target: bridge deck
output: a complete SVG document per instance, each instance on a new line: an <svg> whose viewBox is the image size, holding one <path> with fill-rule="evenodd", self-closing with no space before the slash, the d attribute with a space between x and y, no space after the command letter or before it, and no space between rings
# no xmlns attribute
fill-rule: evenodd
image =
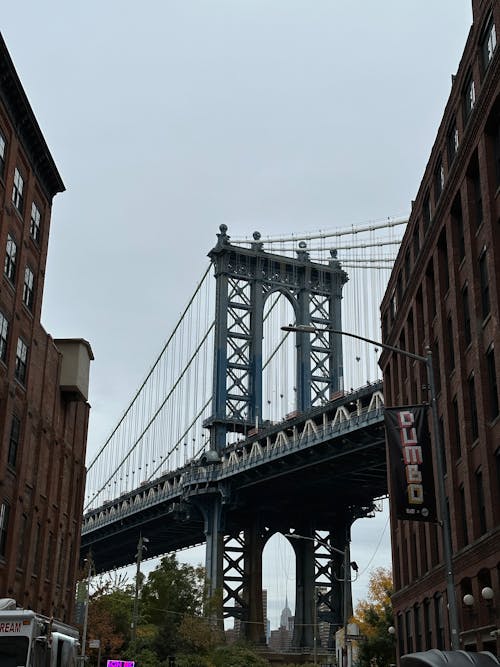
<svg viewBox="0 0 500 667"><path fill-rule="evenodd" d="M381 384L377 383L336 399L320 407L273 426L226 448L219 463L207 464L201 459L107 503L85 515L82 533L81 554L84 558L91 548L97 571L104 571L132 563L139 533L149 537L148 556L156 556L205 542L203 516L198 508L209 495L220 494L225 505L225 533L236 534L245 523L245 515L254 516L257 507L270 534L313 519L316 529L329 529L348 507L362 513L364 508L370 507L374 499L387 494L385 446Z"/></svg>

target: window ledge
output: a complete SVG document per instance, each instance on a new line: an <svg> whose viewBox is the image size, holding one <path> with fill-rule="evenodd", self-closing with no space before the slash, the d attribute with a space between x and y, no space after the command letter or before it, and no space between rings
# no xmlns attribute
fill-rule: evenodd
<svg viewBox="0 0 500 667"><path fill-rule="evenodd" d="M483 330L484 330L490 321L492 316L491 315L491 311L490 311L483 320L481 326Z"/></svg>
<svg viewBox="0 0 500 667"><path fill-rule="evenodd" d="M493 419L489 421L489 425L490 427L494 427L500 420L500 411Z"/></svg>

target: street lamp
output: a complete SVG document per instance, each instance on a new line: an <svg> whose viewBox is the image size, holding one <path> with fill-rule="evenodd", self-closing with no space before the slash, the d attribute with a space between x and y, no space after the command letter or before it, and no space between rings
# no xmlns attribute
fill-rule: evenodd
<svg viewBox="0 0 500 667"><path fill-rule="evenodd" d="M437 483L441 517L444 562L446 571L446 581L451 637L451 650L460 650L459 635L458 610L455 590L452 554L451 529L446 504L446 492L444 478L444 468L442 454L442 447L436 396L432 352L430 348L426 346L426 356L418 355L398 347L390 345L352 333L327 327L321 329L308 325L290 325L281 327L282 330L303 333L317 333L321 332L337 334L357 339L387 350L410 358L425 364L426 366L434 435L435 441Z"/></svg>
<svg viewBox="0 0 500 667"><path fill-rule="evenodd" d="M85 653L86 651L87 631L88 621L88 614L90 598L90 583L94 564L90 552L89 557L83 560L87 565L87 578L85 596L85 605L83 625L82 634L82 640L80 660L81 663L84 663L86 659Z"/></svg>
<svg viewBox="0 0 500 667"><path fill-rule="evenodd" d="M138 541L136 558L137 558L136 566L137 570L136 572L135 591L131 627L131 641L134 642L137 637L138 612L139 604L139 593L141 570L140 572L141 563L143 555L143 551L147 551L145 544L149 542L150 539L143 537L141 533Z"/></svg>
<svg viewBox="0 0 500 667"><path fill-rule="evenodd" d="M348 610L349 588L350 584L358 578L352 579L348 577L348 567L352 567L357 573L358 567L356 563L349 561L349 545L347 540L343 551L337 548L325 541L316 537L305 536L295 533L286 533L285 537L296 539L306 540L318 543L328 550L332 554L335 552L343 557L344 578L340 579L335 576L336 580L344 583L343 600L343 619L344 645L342 649L343 661L343 666L348 667L348 654L347 650L348 634ZM316 616L316 608L315 610L315 618Z"/></svg>

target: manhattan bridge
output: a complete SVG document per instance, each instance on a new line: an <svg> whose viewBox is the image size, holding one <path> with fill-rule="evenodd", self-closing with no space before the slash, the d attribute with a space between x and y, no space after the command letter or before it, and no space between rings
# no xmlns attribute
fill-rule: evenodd
<svg viewBox="0 0 500 667"><path fill-rule="evenodd" d="M341 583L349 574L342 554L349 554L350 528L356 519L371 515L378 499L387 494L382 388L376 347L334 332L340 330L379 340L379 306L408 220L399 218L341 230L298 236L264 238L256 231L251 238L231 239L226 226L221 224L207 267L184 311L115 428L88 466L81 549L82 561L90 550L97 573L134 563L139 535L149 536L148 558L204 543L208 593L222 592L222 615L236 618L243 639L265 644L262 596L262 554L267 541L277 533L306 537L290 540L296 560L294 648L313 646L313 621L330 624L329 646L342 623L344 608L353 608L349 588Z"/></svg>

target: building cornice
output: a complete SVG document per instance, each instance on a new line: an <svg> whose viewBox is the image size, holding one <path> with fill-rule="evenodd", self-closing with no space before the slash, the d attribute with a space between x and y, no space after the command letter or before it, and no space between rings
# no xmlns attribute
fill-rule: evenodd
<svg viewBox="0 0 500 667"><path fill-rule="evenodd" d="M50 202L55 194L65 191L65 187L39 126L8 51L3 37L0 32L0 99L7 112L35 173Z"/></svg>

